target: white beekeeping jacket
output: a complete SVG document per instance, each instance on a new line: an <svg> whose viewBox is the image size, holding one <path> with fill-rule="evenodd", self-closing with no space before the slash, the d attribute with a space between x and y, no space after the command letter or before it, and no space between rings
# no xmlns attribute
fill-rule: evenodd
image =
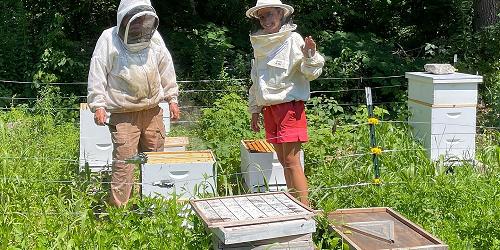
<svg viewBox="0 0 500 250"><path fill-rule="evenodd" d="M251 77L253 83L249 91L249 112L254 113L260 113L263 106L268 106L293 101L307 101L310 97L310 82L321 75L325 60L317 51L311 58L304 58L301 48L305 44L303 39L298 33L294 32L296 25L284 25L278 33L262 35L258 32L250 36L251 43L254 50L254 59L252 62L252 68Z"/></svg>
<svg viewBox="0 0 500 250"><path fill-rule="evenodd" d="M120 113L144 110L157 106L163 100L177 103L178 89L172 58L161 36L156 30L158 26L158 18L149 0L122 0L118 8L117 21L117 26L104 31L98 40L91 60L88 79L88 100L89 106L94 113L97 108L103 108L112 113ZM133 33L131 23L141 21L141 33Z"/></svg>

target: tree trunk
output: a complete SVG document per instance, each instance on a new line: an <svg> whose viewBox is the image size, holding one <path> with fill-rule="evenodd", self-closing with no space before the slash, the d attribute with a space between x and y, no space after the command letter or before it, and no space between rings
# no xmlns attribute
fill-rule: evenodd
<svg viewBox="0 0 500 250"><path fill-rule="evenodd" d="M196 9L196 5L195 0L190 0L190 4L192 9L192 15L195 16L197 15Z"/></svg>
<svg viewBox="0 0 500 250"><path fill-rule="evenodd" d="M497 15L498 14L498 10L500 6L499 0L475 0L475 11L474 26L477 31L485 27L496 24L499 19Z"/></svg>

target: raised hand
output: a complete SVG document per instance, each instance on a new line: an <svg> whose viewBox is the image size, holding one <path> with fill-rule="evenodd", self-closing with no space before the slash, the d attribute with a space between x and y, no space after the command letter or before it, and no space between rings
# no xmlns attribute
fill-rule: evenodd
<svg viewBox="0 0 500 250"><path fill-rule="evenodd" d="M302 52L304 56L304 57L309 58L314 56L316 52L316 44L312 37L310 36L304 38L305 45L302 48Z"/></svg>

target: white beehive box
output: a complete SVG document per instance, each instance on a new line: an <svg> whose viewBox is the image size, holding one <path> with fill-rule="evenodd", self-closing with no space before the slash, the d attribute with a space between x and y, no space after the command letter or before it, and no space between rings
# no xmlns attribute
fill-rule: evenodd
<svg viewBox="0 0 500 250"><path fill-rule="evenodd" d="M113 146L108 126L99 126L95 124L94 115L91 111L86 103L80 103L80 159L79 163L81 172L85 167L85 163L87 163L92 171L100 171L110 167L112 163L112 158Z"/></svg>
<svg viewBox="0 0 500 250"><path fill-rule="evenodd" d="M183 200L193 198L208 193L213 194L216 190L216 171L214 167L215 162L215 158L211 151L186 151L182 152L146 152L147 161L141 168L142 184L142 195L153 197L160 196L167 198L172 197L174 193L178 198Z"/></svg>
<svg viewBox="0 0 500 250"><path fill-rule="evenodd" d="M282 192L274 192L276 193L254 194L214 198L208 199L190 201L194 211L200 216L206 226L216 237L214 237L214 249L271 249L276 249L288 249L287 246L299 247L291 249L314 249L310 234L316 231L316 227L315 220L311 218L316 215L312 209L303 205L289 194Z"/></svg>
<svg viewBox="0 0 500 250"><path fill-rule="evenodd" d="M85 167L85 163L88 163L91 171L97 172L111 169L113 147L111 137L108 126L99 126L95 124L94 115L91 111L86 103L81 103L80 106L80 162L79 160L80 171L84 171ZM170 113L168 104L161 102L159 106L163 109L163 120L167 134L170 130ZM108 119L110 115L108 112Z"/></svg>
<svg viewBox="0 0 500 250"><path fill-rule="evenodd" d="M268 191L267 188L272 191L286 190L286 184L283 167L279 161L277 155L273 146L264 140L242 140L240 144L241 164L241 171L247 187L251 189L254 192L259 192ZM304 157L302 149L300 152L301 166L304 167Z"/></svg>
<svg viewBox="0 0 500 250"><path fill-rule="evenodd" d="M450 160L473 160L475 156L475 152L477 89L477 85L483 81L481 76L458 73L443 75L437 75L426 73L416 72L406 73L409 82L408 95L409 100L408 105L410 114L409 121L414 136L423 142L428 154L432 160L437 160L442 156Z"/></svg>
<svg viewBox="0 0 500 250"><path fill-rule="evenodd" d="M169 137L165 138L164 150L165 152L180 151L186 151L186 148L189 144L189 138L187 137Z"/></svg>
<svg viewBox="0 0 500 250"><path fill-rule="evenodd" d="M165 130L167 134L170 133L171 126L170 125L170 113L169 104L164 102L160 102L162 103L159 103L160 108L164 109L163 110L163 121L165 128Z"/></svg>

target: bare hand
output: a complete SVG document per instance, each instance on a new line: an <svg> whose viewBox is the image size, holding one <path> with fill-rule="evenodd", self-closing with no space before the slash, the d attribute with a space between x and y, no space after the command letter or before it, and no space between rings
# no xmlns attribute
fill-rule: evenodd
<svg viewBox="0 0 500 250"><path fill-rule="evenodd" d="M96 108L94 119L95 123L100 126L104 126L107 118L107 114L105 109L103 108L98 108L97 110Z"/></svg>
<svg viewBox="0 0 500 250"><path fill-rule="evenodd" d="M180 111L177 103L170 103L169 106L170 114L170 118L175 121L179 119L180 117Z"/></svg>
<svg viewBox="0 0 500 250"><path fill-rule="evenodd" d="M260 113L252 113L251 124L251 129L255 132L259 132L260 130Z"/></svg>
<svg viewBox="0 0 500 250"><path fill-rule="evenodd" d="M312 37L310 36L304 38L305 45L302 48L302 52L304 56L304 57L309 58L314 56L316 52L316 44Z"/></svg>

